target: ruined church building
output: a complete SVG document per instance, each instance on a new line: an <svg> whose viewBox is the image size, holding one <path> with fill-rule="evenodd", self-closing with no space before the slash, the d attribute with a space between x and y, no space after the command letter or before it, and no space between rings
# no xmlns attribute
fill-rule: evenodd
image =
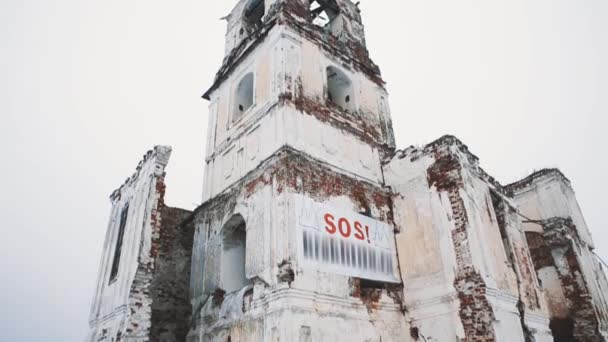
<svg viewBox="0 0 608 342"><path fill-rule="evenodd" d="M224 62L204 98L210 102L202 205L192 212L164 205L165 171L172 149L159 145L145 155L134 174L110 196L112 207L89 322L88 342L391 342L471 342L475 341L526 342L606 342L608 338L608 282L569 180L556 169L541 170L514 184L501 185L481 168L477 157L457 138L447 135L423 147L396 150L386 87L378 67L369 57L359 8L348 0L240 0L228 17Z"/></svg>

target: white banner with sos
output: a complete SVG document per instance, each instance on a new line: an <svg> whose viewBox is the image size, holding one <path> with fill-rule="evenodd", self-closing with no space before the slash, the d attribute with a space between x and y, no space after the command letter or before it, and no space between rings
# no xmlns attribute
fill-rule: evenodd
<svg viewBox="0 0 608 342"><path fill-rule="evenodd" d="M329 207L315 202L301 195L297 195L295 208L298 240L298 252L300 264L306 269L338 274L372 280L387 282L399 282L396 271L397 264L393 228L387 224L348 210Z"/></svg>

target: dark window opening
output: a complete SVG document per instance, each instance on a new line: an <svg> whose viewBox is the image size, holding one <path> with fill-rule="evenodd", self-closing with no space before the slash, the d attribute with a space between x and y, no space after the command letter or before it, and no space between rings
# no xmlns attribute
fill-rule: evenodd
<svg viewBox="0 0 608 342"><path fill-rule="evenodd" d="M265 0L251 0L248 4L245 10L244 19L245 25L249 33L252 33L260 29L263 25L263 18L265 14Z"/></svg>
<svg viewBox="0 0 608 342"><path fill-rule="evenodd" d="M505 202L497 192L491 191L492 208L496 217L499 228L500 235L502 240L505 253L507 260L512 267L515 263L514 256L511 248L511 244L510 239L507 232L507 226L506 217L508 209ZM486 204L488 207L488 212L491 219L490 204Z"/></svg>
<svg viewBox="0 0 608 342"><path fill-rule="evenodd" d="M569 317L563 319L557 318L553 318L550 322L550 328L553 334L555 342L565 342L576 341L576 338L574 336L574 321Z"/></svg>
<svg viewBox="0 0 608 342"><path fill-rule="evenodd" d="M386 288L386 283L378 281L371 280L365 279L360 279L360 285L362 289L382 289Z"/></svg>
<svg viewBox="0 0 608 342"><path fill-rule="evenodd" d="M414 327L410 328L410 336L416 341L418 341L420 337L419 329L417 327Z"/></svg>
<svg viewBox="0 0 608 342"><path fill-rule="evenodd" d="M326 68L327 80L327 97L329 101L346 111L353 112L354 108L353 97L353 89L352 82L346 74L340 70L332 66Z"/></svg>
<svg viewBox="0 0 608 342"><path fill-rule="evenodd" d="M125 230L128 214L129 207L127 203L123 209L120 216L120 221L118 235L116 243L111 271L110 278L110 284L117 278L119 268L122 248Z"/></svg>
<svg viewBox="0 0 608 342"><path fill-rule="evenodd" d="M376 298L375 302L380 299L380 296L383 290L387 289L387 284L380 281L359 278L358 283L359 281L359 292L363 298L367 297L368 298Z"/></svg>
<svg viewBox="0 0 608 342"><path fill-rule="evenodd" d="M335 0L311 0L310 3L310 9L309 7L311 22L315 25L324 28L328 28L339 13L339 8Z"/></svg>
<svg viewBox="0 0 608 342"><path fill-rule="evenodd" d="M361 208L359 213L364 216L372 218L371 217L371 209L367 203L365 203Z"/></svg>

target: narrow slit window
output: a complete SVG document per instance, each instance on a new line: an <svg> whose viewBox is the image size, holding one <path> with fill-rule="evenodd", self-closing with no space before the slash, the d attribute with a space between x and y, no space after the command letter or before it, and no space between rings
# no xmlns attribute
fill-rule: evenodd
<svg viewBox="0 0 608 342"><path fill-rule="evenodd" d="M126 224L128 216L129 206L127 203L123 209L120 216L120 221L118 235L116 242L113 259L110 277L110 284L117 278L119 269L122 249Z"/></svg>
<svg viewBox="0 0 608 342"><path fill-rule="evenodd" d="M492 203L486 203L489 215L492 220L490 210L493 210L496 217L500 235L502 240L505 254L510 265L514 265L515 261L513 253L511 247L511 243L507 231L507 224L506 217L507 213L505 204L499 194L498 194L491 190L490 198Z"/></svg>
<svg viewBox="0 0 608 342"><path fill-rule="evenodd" d="M243 116L246 111L251 108L254 102L254 77L253 73L249 73L243 77L237 86L236 90L235 99L235 105L234 112L233 121L236 121Z"/></svg>

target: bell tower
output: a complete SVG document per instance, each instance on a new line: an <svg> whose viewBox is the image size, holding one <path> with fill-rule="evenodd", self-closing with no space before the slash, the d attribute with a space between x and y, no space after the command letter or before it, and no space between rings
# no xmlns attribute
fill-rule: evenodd
<svg viewBox="0 0 608 342"><path fill-rule="evenodd" d="M386 89L378 67L369 57L359 7L348 0L241 0L228 16L224 62L204 98L210 101L203 195L203 204L196 212L196 229L192 265L191 290L193 315L190 341L402 341L409 335L402 311L400 280L396 256L390 192L383 185L381 161L394 151L394 140Z"/></svg>
<svg viewBox="0 0 608 342"><path fill-rule="evenodd" d="M226 56L211 88L205 93L204 98L210 101L204 194L205 201L220 193L282 147L288 146L322 160L343 171L376 183L381 181L379 161L386 152L395 147L386 90L378 68L369 57L365 44L364 31L358 7L349 1L323 0L316 1L298 0L251 0L240 2L227 17Z"/></svg>

